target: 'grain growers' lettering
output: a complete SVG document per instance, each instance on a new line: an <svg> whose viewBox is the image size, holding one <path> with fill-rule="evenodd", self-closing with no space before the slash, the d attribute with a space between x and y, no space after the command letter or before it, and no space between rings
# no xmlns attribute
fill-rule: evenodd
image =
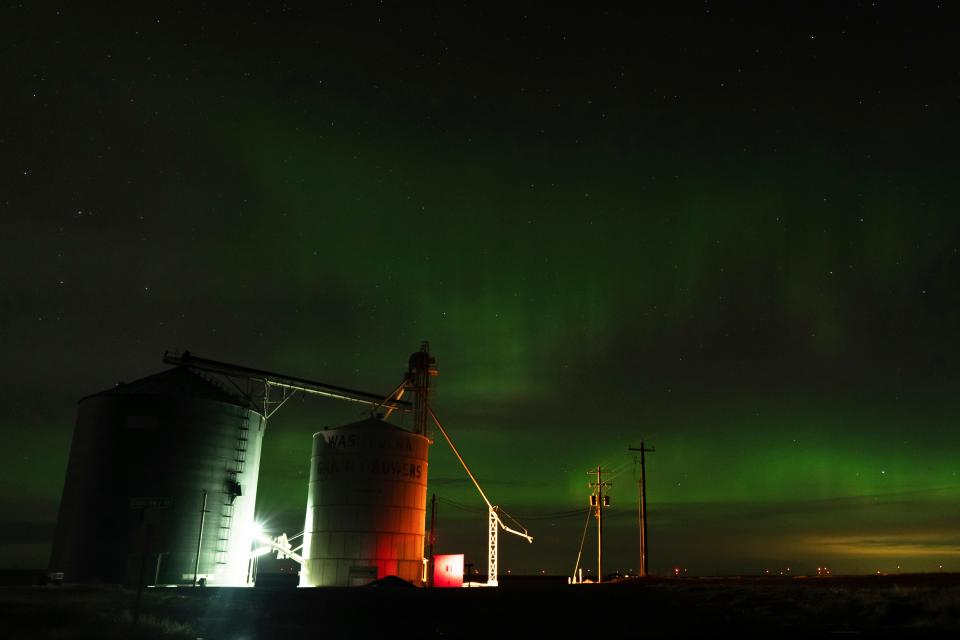
<svg viewBox="0 0 960 640"><path fill-rule="evenodd" d="M362 460L354 458L326 457L317 457L317 474L369 474L390 475L403 478L421 479L423 472L422 463L395 459L375 458L368 460Z"/></svg>

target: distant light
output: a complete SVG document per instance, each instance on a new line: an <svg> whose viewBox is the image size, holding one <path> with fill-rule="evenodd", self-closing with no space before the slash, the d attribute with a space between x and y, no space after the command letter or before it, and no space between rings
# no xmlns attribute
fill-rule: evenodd
<svg viewBox="0 0 960 640"><path fill-rule="evenodd" d="M269 547L262 547L251 552L250 557L255 558L263 556L269 554L273 549Z"/></svg>

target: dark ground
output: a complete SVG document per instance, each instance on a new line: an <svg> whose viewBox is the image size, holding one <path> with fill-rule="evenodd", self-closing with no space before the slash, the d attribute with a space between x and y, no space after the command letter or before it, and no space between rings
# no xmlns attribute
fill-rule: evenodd
<svg viewBox="0 0 960 640"><path fill-rule="evenodd" d="M422 589L400 587L301 589L289 588L148 590L144 597L142 622L137 629L131 623L134 592L114 587L48 586L0 588L0 618L5 629L0 636L12 638L160 638L253 639L308 637L365 638L410 637L492 637L505 638L575 637L582 634L624 637L736 634L811 637L840 634L854 634L923 637L954 636L960 631L960 574L929 574L822 578L709 578L653 579L595 585L567 586L562 580L516 578L496 589Z"/></svg>

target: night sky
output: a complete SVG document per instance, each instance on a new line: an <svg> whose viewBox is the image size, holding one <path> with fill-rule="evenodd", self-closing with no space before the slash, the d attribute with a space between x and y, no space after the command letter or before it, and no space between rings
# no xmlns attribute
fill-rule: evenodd
<svg viewBox="0 0 960 640"><path fill-rule="evenodd" d="M960 570L960 295L959 68L954 17L933 1L790 3L642 3L628 11L549 3L493 8L487 3L335 3L207 6L197 3L4 3L0 15L0 217L0 345L4 412L0 416L0 568L46 566L79 397L164 369L167 348L385 394L397 385L421 339L430 341L440 367L434 406L493 500L527 525L537 542L501 537L502 571L570 573L586 518L588 470L600 463L613 472L606 569L636 568L636 477L632 447L647 442L652 572L681 567L698 574L830 567L836 572ZM358 406L306 398L278 412L266 436L257 512L276 532L302 530L312 432L362 417ZM438 547L485 568L486 510L441 438L430 451L430 491L438 493ZM586 567L594 567L594 529L587 533Z"/></svg>

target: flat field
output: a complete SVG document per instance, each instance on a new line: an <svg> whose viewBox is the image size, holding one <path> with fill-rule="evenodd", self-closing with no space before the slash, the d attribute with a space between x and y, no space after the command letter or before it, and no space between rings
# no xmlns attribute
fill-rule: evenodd
<svg viewBox="0 0 960 640"><path fill-rule="evenodd" d="M0 636L13 639L80 638L201 638L213 640L257 640L311 637L358 638L427 638L660 637L737 635L741 636L812 637L847 635L930 637L957 637L960 632L960 573L814 578L654 578L569 587L562 578L508 578L499 588L427 589L381 585L350 589L256 588L146 589L137 626L132 621L135 592L117 587L64 586L0 587Z"/></svg>

